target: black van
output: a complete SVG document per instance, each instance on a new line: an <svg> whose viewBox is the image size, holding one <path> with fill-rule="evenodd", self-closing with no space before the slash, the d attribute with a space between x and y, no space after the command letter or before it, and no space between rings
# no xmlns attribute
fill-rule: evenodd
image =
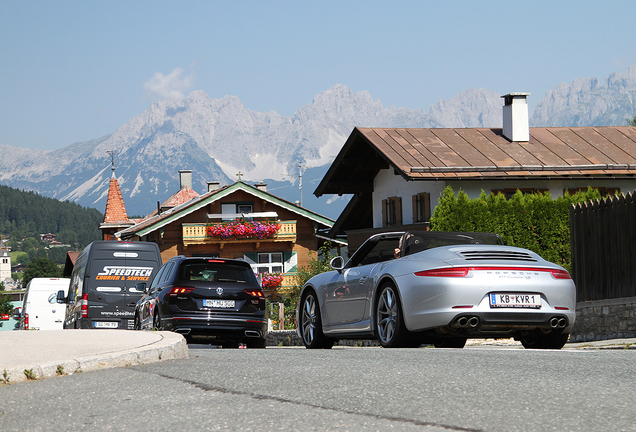
<svg viewBox="0 0 636 432"><path fill-rule="evenodd" d="M150 242L110 241L95 241L86 247L79 255L75 263L67 296L62 291L58 292L58 303L67 303L64 328L87 329L101 328L120 329L133 329L135 305L144 292L135 290L135 284L144 282L149 284L162 264L160 252L157 244Z"/></svg>

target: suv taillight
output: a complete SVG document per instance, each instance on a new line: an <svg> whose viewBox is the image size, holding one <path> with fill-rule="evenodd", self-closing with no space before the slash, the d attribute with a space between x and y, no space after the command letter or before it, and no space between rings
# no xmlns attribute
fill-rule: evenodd
<svg viewBox="0 0 636 432"><path fill-rule="evenodd" d="M81 304L81 317L83 318L87 318L88 316L88 294L86 293L84 293L82 297Z"/></svg>
<svg viewBox="0 0 636 432"><path fill-rule="evenodd" d="M173 288L172 288L168 295L173 296L189 294L194 290L194 287L175 287Z"/></svg>
<svg viewBox="0 0 636 432"><path fill-rule="evenodd" d="M29 314L25 314L24 324L24 328L25 330L29 329Z"/></svg>
<svg viewBox="0 0 636 432"><path fill-rule="evenodd" d="M260 290L255 290L245 289L244 292L251 296L258 298L264 298L264 293Z"/></svg>

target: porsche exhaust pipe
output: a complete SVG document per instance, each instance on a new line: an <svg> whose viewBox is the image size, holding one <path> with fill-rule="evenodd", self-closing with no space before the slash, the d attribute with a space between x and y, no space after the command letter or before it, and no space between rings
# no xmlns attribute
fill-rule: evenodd
<svg viewBox="0 0 636 432"><path fill-rule="evenodd" d="M466 328L471 327L469 328L474 328L478 326L480 321L478 317L476 316L469 317L465 316L461 316L463 317L458 318L453 325L453 327Z"/></svg>
<svg viewBox="0 0 636 432"><path fill-rule="evenodd" d="M191 329L189 328L178 328L180 329L176 329L175 332L184 335L188 335L191 331Z"/></svg>
<svg viewBox="0 0 636 432"><path fill-rule="evenodd" d="M567 323L566 319L562 317L554 317L549 321L551 328L556 329L562 329L566 327Z"/></svg>
<svg viewBox="0 0 636 432"><path fill-rule="evenodd" d="M478 326L479 324L479 318L475 316L474 316L469 319L467 325L472 328L474 328Z"/></svg>
<svg viewBox="0 0 636 432"><path fill-rule="evenodd" d="M246 330L245 332L245 336L248 337L260 337L260 333L258 331L252 330Z"/></svg>

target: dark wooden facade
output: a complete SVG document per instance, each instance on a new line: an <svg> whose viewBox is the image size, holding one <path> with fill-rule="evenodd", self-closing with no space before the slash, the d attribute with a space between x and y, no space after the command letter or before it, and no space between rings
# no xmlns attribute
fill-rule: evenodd
<svg viewBox="0 0 636 432"><path fill-rule="evenodd" d="M636 260L636 194L629 193L625 195L609 197L591 202L577 204L571 207L570 214L572 276L577 288L577 301L587 301L631 297L636 296L636 279L633 273Z"/></svg>

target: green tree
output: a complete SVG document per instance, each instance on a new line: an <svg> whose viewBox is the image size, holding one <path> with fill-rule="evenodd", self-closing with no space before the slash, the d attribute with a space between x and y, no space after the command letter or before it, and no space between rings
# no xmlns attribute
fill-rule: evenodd
<svg viewBox="0 0 636 432"><path fill-rule="evenodd" d="M44 277L60 277L60 271L56 263L46 258L37 258L29 263L25 269L23 276L22 285L25 288L32 278Z"/></svg>
<svg viewBox="0 0 636 432"><path fill-rule="evenodd" d="M298 303L300 292L305 283L315 275L331 270L329 263L336 255L330 252L332 247L330 242L325 242L314 257L314 252L309 252L310 260L306 266L299 269L294 286L288 292L283 301L284 307L284 315L285 329L295 329L296 308ZM275 317L279 316L277 310L271 310L272 305L268 303L271 312Z"/></svg>
<svg viewBox="0 0 636 432"><path fill-rule="evenodd" d="M5 288L4 283L0 282L0 314L12 314L13 306L11 302L11 294L5 294ZM2 327L3 322L0 322L0 327Z"/></svg>
<svg viewBox="0 0 636 432"><path fill-rule="evenodd" d="M627 125L629 126L636 127L636 115L633 116L635 117L626 119Z"/></svg>

